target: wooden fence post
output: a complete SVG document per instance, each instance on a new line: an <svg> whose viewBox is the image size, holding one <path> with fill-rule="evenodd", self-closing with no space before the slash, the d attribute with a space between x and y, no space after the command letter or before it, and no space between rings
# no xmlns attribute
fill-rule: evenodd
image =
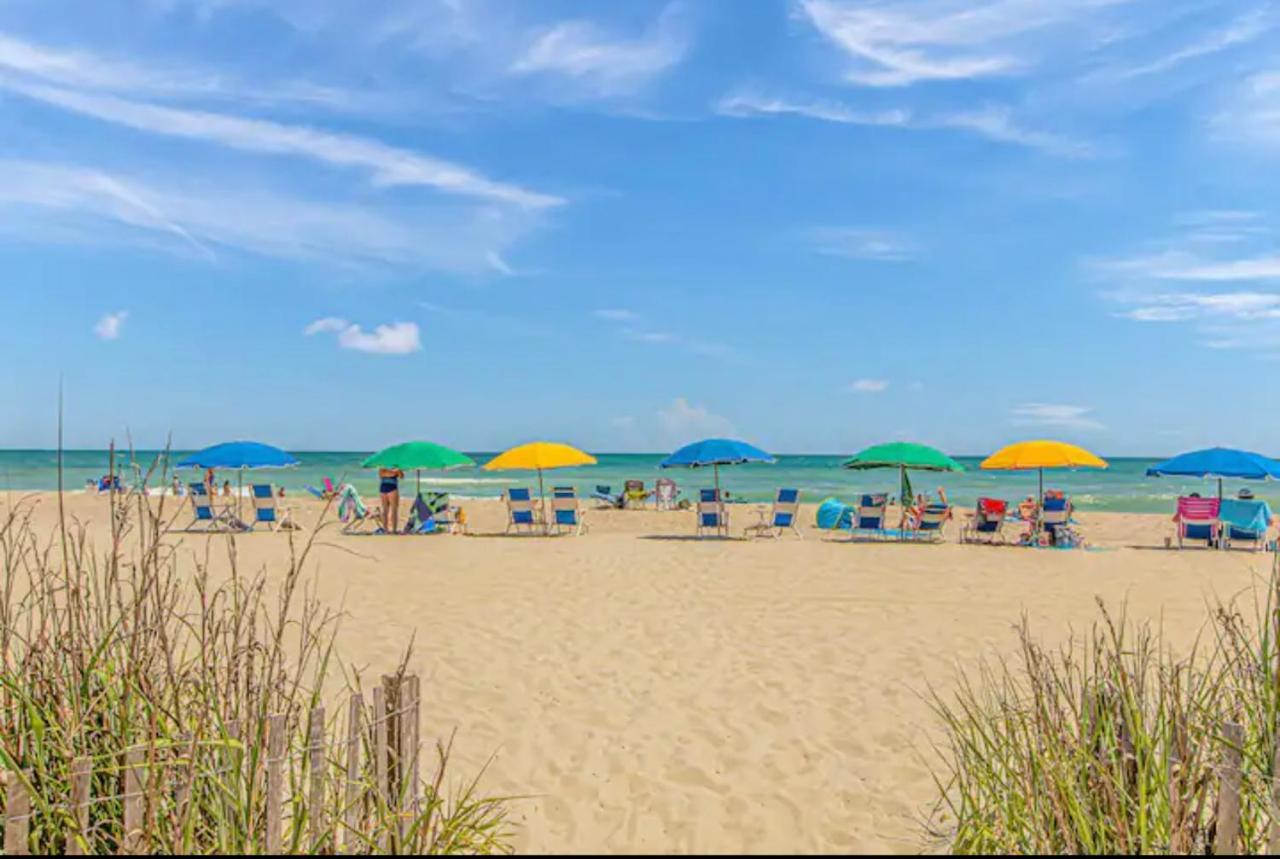
<svg viewBox="0 0 1280 859"><path fill-rule="evenodd" d="M411 785L412 806L415 818L421 813L420 774L421 738L421 698L419 677L415 674L408 677L410 700L411 698L410 729L412 764L410 773Z"/></svg>
<svg viewBox="0 0 1280 859"><path fill-rule="evenodd" d="M347 730L346 765L344 807L344 831L342 841L343 853L355 853L361 850L362 820L362 811L360 799L360 776L361 726L364 704L362 695L355 693L350 697Z"/></svg>
<svg viewBox="0 0 1280 859"><path fill-rule="evenodd" d="M280 855L282 851L283 788L284 784L283 765L285 755L286 735L286 715L275 715L268 718L268 749L266 787L266 822L265 845L267 855Z"/></svg>
<svg viewBox="0 0 1280 859"><path fill-rule="evenodd" d="M373 691L374 709L374 719L373 734L375 774L375 803L378 810L378 819L384 822L391 806L389 796L388 763L387 707L385 693L382 687L376 687ZM379 850L384 854L390 853L390 840L388 828L383 824L379 829Z"/></svg>
<svg viewBox="0 0 1280 859"><path fill-rule="evenodd" d="M325 784L325 727L324 722L325 712L323 707L317 707L311 710L308 751L309 763L310 793L308 815L310 826L310 839L313 851L320 851L326 832L326 824L324 804Z"/></svg>
<svg viewBox="0 0 1280 859"><path fill-rule="evenodd" d="M1220 771L1219 788L1214 855L1238 855L1240 830L1240 794L1242 779L1241 765L1242 761L1243 729L1241 725L1227 722L1223 727L1224 746Z"/></svg>
<svg viewBox="0 0 1280 859"><path fill-rule="evenodd" d="M388 726L390 744L392 751L391 784L392 810L396 820L396 839L395 851L400 855L408 852L404 843L407 832L406 812L408 759L407 683L402 675L388 675L383 677L383 684L386 689L389 713Z"/></svg>
<svg viewBox="0 0 1280 859"><path fill-rule="evenodd" d="M1280 855L1280 725L1277 725L1274 741L1271 775L1271 820L1268 851L1269 855Z"/></svg>
<svg viewBox="0 0 1280 859"><path fill-rule="evenodd" d="M4 850L6 856L23 855L30 855L29 838L31 807L27 784L31 776L30 770L20 773L9 773L7 780L5 815Z"/></svg>
<svg viewBox="0 0 1280 859"><path fill-rule="evenodd" d="M88 757L78 757L72 762L70 793L72 815L76 822L77 831L68 835L65 846L66 855L86 855L91 849L89 842L89 797L92 772L92 759Z"/></svg>
<svg viewBox="0 0 1280 859"><path fill-rule="evenodd" d="M122 852L126 854L137 854L141 852L143 837L143 788L142 770L145 758L144 750L140 748L132 748L125 753L123 780L123 829Z"/></svg>

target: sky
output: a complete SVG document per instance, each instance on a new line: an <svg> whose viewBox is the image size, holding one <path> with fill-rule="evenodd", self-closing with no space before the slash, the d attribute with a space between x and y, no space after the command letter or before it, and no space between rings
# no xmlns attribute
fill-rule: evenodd
<svg viewBox="0 0 1280 859"><path fill-rule="evenodd" d="M62 385L67 446L190 447L248 437L299 450L368 450L414 437L481 451L542 437L601 451L663 451L704 436L739 436L779 453L842 453L891 438L928 442L956 454L983 454L1018 438L1059 437L1110 455L1155 455L1220 443L1280 454L1276 375L1280 364L1280 9L1252 0L681 0L624 3L467 0L80 0L0 0L0 337L0 447L53 447Z"/></svg>

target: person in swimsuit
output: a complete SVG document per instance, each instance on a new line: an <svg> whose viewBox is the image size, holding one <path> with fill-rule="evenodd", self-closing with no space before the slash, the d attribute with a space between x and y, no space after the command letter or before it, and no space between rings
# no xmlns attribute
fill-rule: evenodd
<svg viewBox="0 0 1280 859"><path fill-rule="evenodd" d="M397 468L380 468L378 473L380 482L382 529L388 533L394 533L398 527L399 485L399 480L404 477L404 472Z"/></svg>

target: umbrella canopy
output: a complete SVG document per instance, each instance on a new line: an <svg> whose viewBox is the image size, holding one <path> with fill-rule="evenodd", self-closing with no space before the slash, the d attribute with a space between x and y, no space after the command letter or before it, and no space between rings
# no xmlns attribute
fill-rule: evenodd
<svg viewBox="0 0 1280 859"><path fill-rule="evenodd" d="M412 470L442 470L475 465L475 461L465 454L439 444L423 441L411 441L386 448L368 457L361 465L366 468L396 468L407 471Z"/></svg>
<svg viewBox="0 0 1280 859"><path fill-rule="evenodd" d="M181 468L246 469L279 468L295 466L299 464L299 460L287 452L270 445L249 441L234 441L211 446L188 456L179 461L175 467Z"/></svg>
<svg viewBox="0 0 1280 859"><path fill-rule="evenodd" d="M1054 468L1108 468L1108 463L1085 449L1071 444L1055 441L1037 440L1012 444L996 452L982 462L980 467L984 470L1024 470Z"/></svg>
<svg viewBox="0 0 1280 859"><path fill-rule="evenodd" d="M486 463L482 468L487 471L508 470L535 470L540 471L568 467L596 464L597 460L589 454L565 444L539 441L518 446L505 451Z"/></svg>
<svg viewBox="0 0 1280 859"><path fill-rule="evenodd" d="M685 446L674 452L660 463L660 468L685 467L697 468L701 467L740 464L754 462L775 463L775 458L766 452L743 441L727 439L705 439Z"/></svg>
<svg viewBox="0 0 1280 859"><path fill-rule="evenodd" d="M895 442L866 448L842 464L844 468L855 469L900 468L941 472L959 472L964 470L963 466L939 450L925 445L905 442Z"/></svg>
<svg viewBox="0 0 1280 859"><path fill-rule="evenodd" d="M1223 495L1223 478L1255 480L1280 479L1280 462L1253 452L1217 447L1183 453L1148 469L1147 476L1186 476L1204 478L1217 478L1219 500Z"/></svg>

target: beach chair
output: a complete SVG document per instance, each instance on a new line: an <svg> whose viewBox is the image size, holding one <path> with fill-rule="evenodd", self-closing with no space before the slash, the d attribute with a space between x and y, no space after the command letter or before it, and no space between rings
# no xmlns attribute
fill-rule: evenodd
<svg viewBox="0 0 1280 859"><path fill-rule="evenodd" d="M306 491L321 500L328 501L337 498L339 493L337 488L334 485L331 478L327 477L323 479L323 488L319 489L309 485L305 487Z"/></svg>
<svg viewBox="0 0 1280 859"><path fill-rule="evenodd" d="M885 522L888 499L887 494L876 494L863 494L855 508L851 521L850 534L850 539L854 539L860 534L869 534L876 537L885 537Z"/></svg>
<svg viewBox="0 0 1280 859"><path fill-rule="evenodd" d="M201 482L188 483L188 492L193 512L193 520L185 530L190 531L204 530L210 531L246 530L246 526L227 509L219 506L209 494L207 486Z"/></svg>
<svg viewBox="0 0 1280 859"><path fill-rule="evenodd" d="M943 529L946 521L950 518L951 508L945 503L930 503L925 506L920 514L919 519L903 536L909 539L939 541L943 539Z"/></svg>
<svg viewBox="0 0 1280 859"><path fill-rule="evenodd" d="M610 485L596 485L595 492L591 495L592 499L600 501L611 508L622 508L624 501L624 494L614 494Z"/></svg>
<svg viewBox="0 0 1280 859"><path fill-rule="evenodd" d="M646 489L643 480L626 480L624 487L623 498L625 507L639 506L640 508L644 507L646 502L652 493Z"/></svg>
<svg viewBox="0 0 1280 859"><path fill-rule="evenodd" d="M1175 516L1179 549L1184 548L1186 543L1193 541L1203 541L1206 547L1216 547L1221 530L1220 509L1220 500L1216 498L1180 497L1177 502L1177 508Z"/></svg>
<svg viewBox="0 0 1280 859"><path fill-rule="evenodd" d="M1265 548L1272 517L1271 510L1267 502L1259 500L1222 499L1219 513L1224 549L1234 549L1238 543L1241 548L1257 551Z"/></svg>
<svg viewBox="0 0 1280 859"><path fill-rule="evenodd" d="M675 481L669 478L661 478L656 481L654 493L656 510L670 510L675 509L679 492Z"/></svg>
<svg viewBox="0 0 1280 859"><path fill-rule="evenodd" d="M300 526L292 520L291 513L288 509L278 504L273 486L266 484L255 484L250 487L254 509L254 518L250 525L250 529L260 524L265 525L272 531L281 530L300 530Z"/></svg>
<svg viewBox="0 0 1280 859"><path fill-rule="evenodd" d="M342 534L376 533L382 531L380 506L368 507L352 484L346 482L339 491L338 512L339 520L343 523Z"/></svg>
<svg viewBox="0 0 1280 859"><path fill-rule="evenodd" d="M1051 542L1057 543L1059 530L1069 527L1071 521L1072 508L1069 499L1059 493L1052 493L1046 492L1042 500L1040 523L1040 529L1049 535Z"/></svg>
<svg viewBox="0 0 1280 859"><path fill-rule="evenodd" d="M746 529L747 533L762 536L780 537L784 530L790 530L799 537L804 537L797 527L800 491L795 489L779 489L768 518Z"/></svg>
<svg viewBox="0 0 1280 859"><path fill-rule="evenodd" d="M961 542L966 543L981 542L990 544L1004 541L1002 530L1008 508L1008 501L984 497L977 500L974 512L969 521L962 527Z"/></svg>
<svg viewBox="0 0 1280 859"><path fill-rule="evenodd" d="M553 489L551 523L559 535L568 531L576 535L584 532L586 528L576 491L573 487L557 487Z"/></svg>
<svg viewBox="0 0 1280 859"><path fill-rule="evenodd" d="M530 489L523 487L512 487L504 494L508 511L508 523L506 533L523 528L532 533L538 525L542 524L541 510L531 496Z"/></svg>
<svg viewBox="0 0 1280 859"><path fill-rule="evenodd" d="M697 516L697 523L696 532L699 537L703 536L705 531L713 531L719 536L728 536L728 513L723 501L715 489L701 489L699 495L699 501L696 508Z"/></svg>

